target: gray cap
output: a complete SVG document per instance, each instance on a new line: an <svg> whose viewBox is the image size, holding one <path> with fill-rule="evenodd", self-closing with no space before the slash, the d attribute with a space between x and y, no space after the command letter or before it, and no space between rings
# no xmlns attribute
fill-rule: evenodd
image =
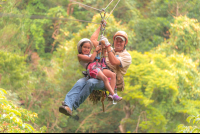
<svg viewBox="0 0 200 134"><path fill-rule="evenodd" d="M124 41L125 41L125 38L121 36L116 36L115 39L119 37L120 38Z"/></svg>

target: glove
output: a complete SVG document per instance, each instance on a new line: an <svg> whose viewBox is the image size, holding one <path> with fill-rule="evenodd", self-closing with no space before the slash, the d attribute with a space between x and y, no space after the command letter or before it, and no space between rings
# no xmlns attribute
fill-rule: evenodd
<svg viewBox="0 0 200 134"><path fill-rule="evenodd" d="M107 47L111 46L110 45L110 44L107 38L102 35L101 35L100 39L101 43L103 40L104 43L103 44Z"/></svg>

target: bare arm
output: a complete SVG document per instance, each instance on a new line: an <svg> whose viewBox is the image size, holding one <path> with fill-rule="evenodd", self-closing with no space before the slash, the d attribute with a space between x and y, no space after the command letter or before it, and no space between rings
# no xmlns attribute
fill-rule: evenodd
<svg viewBox="0 0 200 134"><path fill-rule="evenodd" d="M94 52L91 57L85 56L87 55L79 54L78 55L79 62L81 60L87 62L92 62L94 60L97 53L98 52Z"/></svg>
<svg viewBox="0 0 200 134"><path fill-rule="evenodd" d="M79 62L81 60L86 62L90 62L94 61L95 58L97 54L97 52L100 48L101 47L96 47L96 48L91 56L92 57L85 56L87 55L79 54L78 55Z"/></svg>
<svg viewBox="0 0 200 134"><path fill-rule="evenodd" d="M101 41L101 42L105 47L108 53L108 58L111 64L114 65L121 65L121 63L119 59L115 57L116 56L112 53L110 45L108 46L107 47L104 40ZM106 43L111 44L109 42ZM106 38L106 40L107 40L107 39Z"/></svg>
<svg viewBox="0 0 200 134"><path fill-rule="evenodd" d="M109 60L112 65L121 65L121 64L120 60L116 57L115 56L111 51L111 47L109 47L111 46L107 47L108 57Z"/></svg>
<svg viewBox="0 0 200 134"><path fill-rule="evenodd" d="M95 48L99 43L99 41L97 41L98 39L99 34L101 27L100 25L97 29L92 35L90 39L92 42Z"/></svg>

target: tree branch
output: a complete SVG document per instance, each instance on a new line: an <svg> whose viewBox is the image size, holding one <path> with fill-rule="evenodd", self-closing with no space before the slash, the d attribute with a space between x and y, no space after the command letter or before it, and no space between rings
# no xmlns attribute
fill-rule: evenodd
<svg viewBox="0 0 200 134"><path fill-rule="evenodd" d="M31 110L30 109L32 106L34 102L34 95L33 98L31 101L29 106L27 110ZM41 90L35 99L36 101L38 99L41 93Z"/></svg>

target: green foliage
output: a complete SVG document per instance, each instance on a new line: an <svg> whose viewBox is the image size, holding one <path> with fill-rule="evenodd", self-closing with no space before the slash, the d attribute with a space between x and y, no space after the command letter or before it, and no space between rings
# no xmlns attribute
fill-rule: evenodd
<svg viewBox="0 0 200 134"><path fill-rule="evenodd" d="M172 28L170 30L171 36L174 38L170 38L170 41L172 45L172 47L177 47L177 51L179 52L183 52L187 54L191 54L199 48L200 48L200 26L197 20L195 19L189 19L189 18L185 16L181 17L183 16L176 18L174 24L171 24Z"/></svg>
<svg viewBox="0 0 200 134"><path fill-rule="evenodd" d="M190 116L187 118L187 122L191 124L197 124L197 127L196 125L194 126L195 125L189 126L185 126L182 124L179 125L177 129L179 130L176 132L181 133L199 133L200 131L200 129L198 123L200 119L198 114L197 116ZM193 121L192 122L192 123L189 122Z"/></svg>
<svg viewBox="0 0 200 134"><path fill-rule="evenodd" d="M6 92L4 89L0 89L0 119L1 117L0 124L0 132L5 133L43 133L46 131L46 127L45 126L43 127L38 131L31 126L28 122L30 122L34 123L35 119L36 117L37 119L37 114L22 108L18 107L11 102L7 100L4 94L6 94Z"/></svg>
<svg viewBox="0 0 200 134"><path fill-rule="evenodd" d="M200 55L199 51L200 45L200 39L199 35L200 35L199 31L200 26L199 22L195 19L189 19L188 17L184 16L180 16L175 19L174 24L172 22L171 26L170 30L169 30L171 34L169 39L164 42L152 51L152 52L155 51L156 53L160 53L168 55L170 55L176 52L180 54L180 53L184 53L186 55L190 56L194 62L195 61L197 64L197 66L200 65L200 58L199 60ZM198 69L200 69L199 66Z"/></svg>
<svg viewBox="0 0 200 134"><path fill-rule="evenodd" d="M165 132L166 130L167 120L158 109L152 107L152 108L147 109L146 112L146 119L144 118L141 122L139 126L140 126L142 131L144 131L148 133L154 133ZM161 130L163 131L160 131Z"/></svg>
<svg viewBox="0 0 200 134"><path fill-rule="evenodd" d="M139 126L140 132L164 132L171 131L165 128L168 123L168 121L173 122L170 119L174 119L176 118L176 114L186 113L187 114L196 114L200 111L199 103L200 105L199 96L199 87L200 89L199 80L199 73L197 69L197 65L189 58L187 56L176 54L167 57L164 55L158 54L154 54L146 52L144 55L135 51L130 52L132 59L132 63L129 68L125 78L125 88L126 90L119 94L125 99L123 100L130 101L132 105L139 106L142 111L146 111L147 115L147 121L143 121ZM176 127L178 123L175 119L173 123ZM160 124L159 129L155 123L155 122ZM134 129L130 127L129 129ZM131 118L129 119L135 120Z"/></svg>
<svg viewBox="0 0 200 134"><path fill-rule="evenodd" d="M172 50L178 51L176 52L181 53L189 54L192 56L196 55L195 54L195 51L198 51L199 46L200 48L199 39L200 41L199 34L199 24L197 20L193 19L189 19L189 18L185 16L181 16L176 18L174 24L171 24L171 27L173 27L169 30L171 34L171 38L163 43L161 43L163 44L156 49L159 52L165 52L168 54L174 53L173 52Z"/></svg>
<svg viewBox="0 0 200 134"><path fill-rule="evenodd" d="M78 64L76 44L82 38L89 38L99 25L68 20L42 19L39 16L85 20L99 23L101 19L99 12L70 1L56 0L41 1L39 0L25 0L21 1L15 0L0 0L0 12L5 13L18 14L15 16L2 16L0 19L0 35L1 39L0 44L0 86L5 89L8 94L6 97L13 102L6 101L5 96L0 101L6 105L10 105L13 111L9 116L13 116L20 119L25 115L29 116L30 113L23 113L18 107L16 110L14 105L19 105L28 110L38 113L38 119L34 121L34 128L39 128L44 125L47 127L46 132L111 132L122 132L121 125L125 125L125 132L176 132L176 128L178 124L186 124L185 120L185 116L190 115L198 115L200 106L199 95L200 84L199 71L200 67L199 38L199 23L200 17L199 7L200 3L199 0L188 1L182 0L171 1L167 0L125 0L120 2L108 19L105 34L111 44L113 41L113 34L120 29L126 31L129 37L129 42L126 48L128 49L132 56L132 63L125 78L126 89L120 94L125 100L113 106L111 102L104 101L107 112L103 113L101 103L94 106L88 99L75 111L73 109L73 116L69 118L59 113L58 108L63 100L67 92L69 92L76 81L82 76L81 71L85 70ZM100 9L105 8L110 1L104 0L88 0L81 3ZM114 1L106 10L106 18L114 7L117 1ZM12 124L5 124L0 121L0 129L3 129ZM19 132L33 131L26 129L18 125ZM21 121L27 123L25 119L32 120L28 117ZM34 60L34 54L38 57ZM24 17L15 17L20 15Z"/></svg>
<svg viewBox="0 0 200 134"><path fill-rule="evenodd" d="M9 87L9 89L16 90L21 88L25 86L25 83L24 83L28 78L29 73L30 72L26 71L26 63L24 61L24 57L22 57L16 54L0 51L0 69L1 79L0 83L1 87L6 88L4 87Z"/></svg>
<svg viewBox="0 0 200 134"><path fill-rule="evenodd" d="M137 19L137 21L134 20L130 21L128 25L130 29L133 29L135 33L134 41L129 48L132 50L136 50L141 52L148 51L155 47L159 44L164 41L164 38L168 38L163 35L164 34L162 33L167 31L167 27L169 27L169 22L166 18L162 17L154 17L156 18L151 18L145 19L141 18Z"/></svg>
<svg viewBox="0 0 200 134"><path fill-rule="evenodd" d="M169 38L169 36L173 37L173 38L177 36L170 36L171 32L169 32L169 29L175 30L177 29L173 29L173 26L170 26L170 23L173 23L176 17L187 15L188 18L194 18L194 17L199 20L200 13L198 9L196 8L200 3L198 0L190 1L181 0L173 1L165 0L139 1L133 3L135 3L136 4L131 4L130 9L134 9L135 6L140 11L140 15L135 15L133 12L132 15L136 16L140 16L135 19L131 19L131 20L128 25L129 25L130 29L134 29L136 35L134 40L134 45L130 44L132 45L131 50L135 49L141 52L148 51L157 46L164 40ZM177 24L177 26L185 26Z"/></svg>

